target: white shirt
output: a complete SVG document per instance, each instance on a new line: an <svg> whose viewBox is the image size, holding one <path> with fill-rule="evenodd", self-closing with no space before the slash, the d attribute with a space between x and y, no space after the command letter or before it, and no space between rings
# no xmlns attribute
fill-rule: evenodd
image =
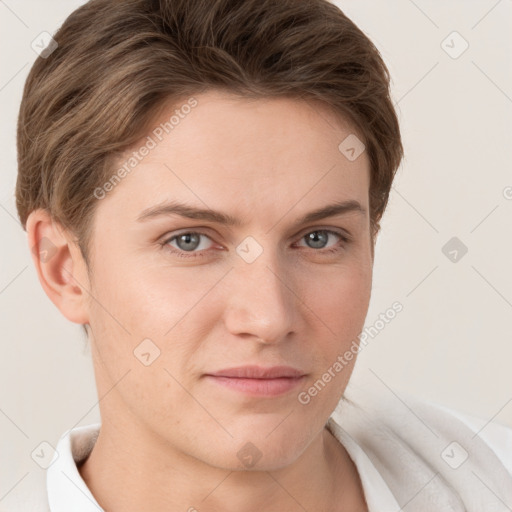
<svg viewBox="0 0 512 512"><path fill-rule="evenodd" d="M376 407L376 398L365 403L359 397L356 403L364 408L342 401L330 417L326 426L344 446L357 468L370 512L449 512L510 512L512 508L512 429L495 423L486 423L480 419L460 414L441 406L408 398L407 403L396 400L381 400ZM77 464L88 456L93 447L100 429L100 423L75 428L63 434L57 445L53 461L47 470L46 478L34 483L31 495L8 496L9 512L96 512L103 511L79 474ZM0 502L2 508L8 504Z"/></svg>

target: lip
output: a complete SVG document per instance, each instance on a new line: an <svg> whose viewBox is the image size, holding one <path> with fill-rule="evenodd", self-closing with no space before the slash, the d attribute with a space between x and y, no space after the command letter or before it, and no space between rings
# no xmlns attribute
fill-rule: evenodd
<svg viewBox="0 0 512 512"><path fill-rule="evenodd" d="M242 393L253 396L276 396L284 394L290 391L302 383L306 375L304 372L289 366L277 366L268 368L257 366L243 366L224 370L204 375L207 379L217 384Z"/></svg>
<svg viewBox="0 0 512 512"><path fill-rule="evenodd" d="M285 366L263 367L255 365L246 365L248 366L243 366L226 369L215 372L207 375L219 377L244 378L251 379L262 379L285 378L294 378L304 376L306 373L290 366Z"/></svg>

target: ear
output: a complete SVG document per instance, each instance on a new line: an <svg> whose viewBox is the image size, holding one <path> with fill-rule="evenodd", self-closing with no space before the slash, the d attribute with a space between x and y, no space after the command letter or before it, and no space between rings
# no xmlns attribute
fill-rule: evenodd
<svg viewBox="0 0 512 512"><path fill-rule="evenodd" d="M70 232L64 229L61 224L54 220L46 210L38 209L31 212L27 220L26 229L33 262L37 272L39 280L46 294L66 318L74 323L85 324L89 323L88 305L87 300L90 287L86 265L79 248Z"/></svg>

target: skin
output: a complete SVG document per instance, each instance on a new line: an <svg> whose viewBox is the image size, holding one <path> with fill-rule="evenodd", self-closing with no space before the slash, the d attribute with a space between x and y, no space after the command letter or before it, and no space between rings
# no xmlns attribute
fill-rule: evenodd
<svg viewBox="0 0 512 512"><path fill-rule="evenodd" d="M90 275L72 236L41 210L33 211L26 226L32 248L45 236L56 246L55 254L45 262L33 257L42 286L63 315L74 323L88 324L102 423L99 437L89 459L78 469L100 505L110 512L148 510L248 511L367 510L357 470L343 447L324 426L343 394L355 362L355 357L307 406L298 402L298 393L308 389L350 346L364 326L371 293L374 242L370 234L369 203L369 162L366 152L351 162L337 149L341 141L356 131L320 104L290 99L247 100L211 90L195 97L199 103L96 207L90 257L92 265ZM210 382L203 374L246 364L265 366L289 365L308 373L300 387L277 397L252 397ZM167 200L178 200L197 207L220 210L241 220L241 226L229 227L209 221L162 215L139 223L136 218L145 209ZM358 200L365 212L354 211L301 225L295 224L302 215L333 201ZM136 347L147 337L160 349L160 355L147 367L133 354ZM250 264L235 249L250 235L264 251ZM246 468L236 454L250 441L262 456L254 467ZM186 231L201 231L200 245L190 252L193 243L163 242ZM327 235L321 229L346 230L352 237L348 244L335 234ZM304 235L321 232L327 237L314 244ZM171 249L186 255L203 253L197 258L178 257ZM172 116L175 105L154 124Z"/></svg>

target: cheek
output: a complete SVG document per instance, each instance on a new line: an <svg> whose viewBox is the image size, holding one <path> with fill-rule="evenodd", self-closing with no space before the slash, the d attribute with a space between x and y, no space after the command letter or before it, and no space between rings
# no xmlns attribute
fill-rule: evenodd
<svg viewBox="0 0 512 512"><path fill-rule="evenodd" d="M370 300L371 286L371 267L355 266L354 267L341 269L331 275L329 280L318 280L315 286L309 285L307 304L314 312L313 318L316 326L315 347L311 347L315 358L314 372L296 397L302 414L314 421L330 414L341 399L351 376L357 357L358 337L363 328Z"/></svg>
<svg viewBox="0 0 512 512"><path fill-rule="evenodd" d="M164 259L147 258L117 259L113 255L109 258L99 261L95 273L95 297L107 311L102 313L109 313L125 326L128 331L147 336L152 335L161 337L187 314L200 301L206 290L212 288L217 280L217 272L201 272L198 267L183 267L167 265Z"/></svg>
<svg viewBox="0 0 512 512"><path fill-rule="evenodd" d="M180 269L169 270L166 274L150 268L140 269L136 272L125 272L126 266L108 267L106 260L98 265L93 292L91 323L93 329L95 365L98 369L98 377L103 384L102 388L109 390L115 383L124 404L136 415L150 422L157 419L170 425L180 421L170 412L176 410L190 410L195 404L178 382L189 388L187 377L195 372L191 365L191 358L198 347L196 341L201 339L190 331L190 318L195 319L201 309L200 297L203 292L199 285L187 287L188 279L180 273ZM113 410L119 404L112 403Z"/></svg>
<svg viewBox="0 0 512 512"><path fill-rule="evenodd" d="M216 306L212 300L216 292L215 288L225 272L217 268L183 267L173 267L169 265L165 267L157 266L149 269L139 270L137 278L130 283L123 285L124 303L123 315L133 331L143 336L153 336L161 340L164 345L170 343L173 339L173 344L178 350L182 339L184 343L187 338L195 339L193 330L209 325L216 312Z"/></svg>
<svg viewBox="0 0 512 512"><path fill-rule="evenodd" d="M115 266L103 260L97 269L95 283L92 320L91 324L99 345L99 350L105 366L140 369L140 362L136 358L137 353L150 353L150 358L157 356L151 366L166 368L177 377L185 378L188 372L193 370L194 353L201 350L201 342L219 317L220 302L214 299L216 283L220 282L225 270L212 267L203 271L200 267L173 267L155 263L151 265L141 262L120 262Z"/></svg>
<svg viewBox="0 0 512 512"><path fill-rule="evenodd" d="M372 278L371 266L360 264L333 269L324 278L316 279L303 284L305 292L304 298L305 302L318 317L318 321L325 323L325 328L331 339L335 338L337 346L350 341L346 338L357 335L363 327L370 301Z"/></svg>

